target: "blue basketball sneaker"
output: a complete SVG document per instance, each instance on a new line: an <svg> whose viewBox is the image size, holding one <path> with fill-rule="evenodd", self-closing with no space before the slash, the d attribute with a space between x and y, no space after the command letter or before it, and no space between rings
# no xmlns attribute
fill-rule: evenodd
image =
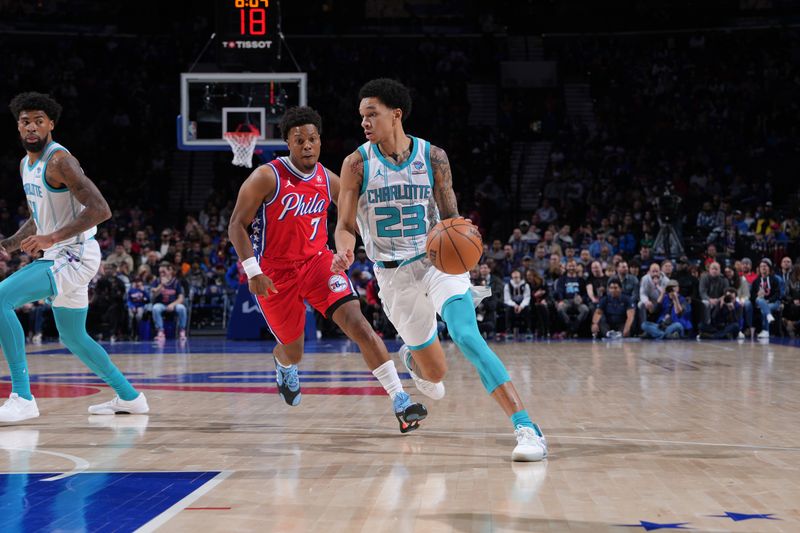
<svg viewBox="0 0 800 533"><path fill-rule="evenodd" d="M292 365L287 368L280 365L275 357L273 357L276 367L276 379L278 387L278 391L280 395L288 405L293 406L299 405L301 401L301 395L300 384L297 365Z"/></svg>
<svg viewBox="0 0 800 533"><path fill-rule="evenodd" d="M425 419L427 415L427 409L423 404L417 403L413 403L409 395L404 392L398 392L393 401L394 411L399 423L401 433L407 433L416 430L419 426L419 422Z"/></svg>

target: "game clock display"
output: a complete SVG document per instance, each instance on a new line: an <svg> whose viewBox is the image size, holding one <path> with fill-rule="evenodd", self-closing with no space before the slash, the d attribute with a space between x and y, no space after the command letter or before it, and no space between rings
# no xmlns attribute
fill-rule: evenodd
<svg viewBox="0 0 800 533"><path fill-rule="evenodd" d="M276 24L277 14L271 4L276 0L217 0L216 19L217 31L222 47L226 49L270 49L276 36Z"/></svg>

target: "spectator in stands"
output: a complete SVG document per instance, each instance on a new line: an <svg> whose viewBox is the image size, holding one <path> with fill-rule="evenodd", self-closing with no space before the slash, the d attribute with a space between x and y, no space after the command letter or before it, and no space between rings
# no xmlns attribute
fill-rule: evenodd
<svg viewBox="0 0 800 533"><path fill-rule="evenodd" d="M713 263L718 263L718 252L715 244L708 244L706 251L704 255L703 262L706 267Z"/></svg>
<svg viewBox="0 0 800 533"><path fill-rule="evenodd" d="M758 308L761 312L762 328L758 335L758 339L769 339L769 325L775 320L774 313L780 309L781 305L780 282L777 277L772 272L772 261L767 258L763 258L759 264L759 277L755 279L751 286L751 293L750 298L754 308Z"/></svg>
<svg viewBox="0 0 800 533"><path fill-rule="evenodd" d="M522 273L518 270L514 270L511 274L510 280L505 284L504 291L504 305L505 315L506 337L513 339L515 336L514 332L518 327L521 334L525 334L528 338L532 337L531 322L531 311L530 307L531 299L530 287L522 278Z"/></svg>
<svg viewBox="0 0 800 533"><path fill-rule="evenodd" d="M794 338L798 332L797 325L800 321L800 263L793 266L792 272L786 283L783 300L784 308L782 313L782 317L787 333Z"/></svg>
<svg viewBox="0 0 800 533"><path fill-rule="evenodd" d="M525 220L521 220L519 223L519 226L521 233L522 240L526 243L529 251L541 240L541 236L540 236L536 227L531 225L529 221Z"/></svg>
<svg viewBox="0 0 800 533"><path fill-rule="evenodd" d="M589 250L590 255L595 259L600 257L601 250L603 246L608 246L608 242L606 239L606 233L603 231L598 231L595 241L590 245Z"/></svg>
<svg viewBox="0 0 800 533"><path fill-rule="evenodd" d="M512 271L518 268L521 264L521 257L517 258L515 255L513 247L509 244L505 244L504 247L504 258L497 263L498 269L503 278L510 277Z"/></svg>
<svg viewBox="0 0 800 533"><path fill-rule="evenodd" d="M701 275L699 283L699 296L704 307L703 324L709 324L711 317L711 309L718 304L728 286L728 282L721 274L720 264L716 262L713 262L708 265L708 271Z"/></svg>
<svg viewBox="0 0 800 533"><path fill-rule="evenodd" d="M487 263L484 263L479 266L479 282L475 284L477 285L490 287L492 292L490 298L495 300L493 307L494 310L502 309L504 294L504 283L502 279L492 273Z"/></svg>
<svg viewBox="0 0 800 533"><path fill-rule="evenodd" d="M539 242L545 246L546 253L551 254L556 253L563 256L563 251L560 245L554 241L554 236L553 231L549 229L544 232L544 236L541 242Z"/></svg>
<svg viewBox="0 0 800 533"><path fill-rule="evenodd" d="M622 294L627 296L636 306L639 301L640 283L638 278L630 274L627 261L622 260L616 264L616 275L611 279L615 279L620 282Z"/></svg>
<svg viewBox="0 0 800 533"><path fill-rule="evenodd" d="M135 278L132 283L131 287L127 293L127 306L129 321L129 329L132 338L138 338L139 325L143 319L149 300L149 296L144 286L142 278Z"/></svg>
<svg viewBox="0 0 800 533"><path fill-rule="evenodd" d="M793 269L793 265L790 257L784 256L781 260L780 265L780 269L777 275L781 284L782 291L782 295L786 295L786 287L788 286L790 278L792 274Z"/></svg>
<svg viewBox="0 0 800 533"><path fill-rule="evenodd" d="M536 271L531 269L525 272L526 281L530 289L531 297L531 307L536 323L536 330L541 337L550 336L549 302L547 286L543 278Z"/></svg>
<svg viewBox="0 0 800 533"><path fill-rule="evenodd" d="M711 315L711 320L709 324L701 324L699 328L700 332L697 338L708 339L736 339L734 338L744 339L743 329L744 327L744 316L743 307L737 297L736 290L732 287L728 287L725 291L723 297L712 310Z"/></svg>
<svg viewBox="0 0 800 533"><path fill-rule="evenodd" d="M590 269L591 263L593 260L591 255L588 249L584 247L580 252L579 258L577 259L576 263L582 265L585 271L589 271Z"/></svg>
<svg viewBox="0 0 800 533"><path fill-rule="evenodd" d="M543 276L548 267L549 263L549 259L546 254L545 247L538 244L535 249L533 258L531 264L531 268L537 272L539 276Z"/></svg>
<svg viewBox="0 0 800 533"><path fill-rule="evenodd" d="M641 266L637 259L635 258L628 263L629 273L638 279L640 279L641 270Z"/></svg>
<svg viewBox="0 0 800 533"><path fill-rule="evenodd" d="M684 337L690 333L692 329L691 318L691 309L689 304L679 293L677 280L670 280L664 288L656 302L658 312L655 321L647 321L642 324L642 328L646 336L656 339L661 339L665 338L676 339Z"/></svg>
<svg viewBox="0 0 800 533"><path fill-rule="evenodd" d="M491 246L490 250L486 254L486 258L492 258L496 261L501 261L505 256L503 245L500 239L494 239Z"/></svg>
<svg viewBox="0 0 800 533"><path fill-rule="evenodd" d="M606 292L608 280L599 261L592 261L590 268L590 272L587 280L586 287L590 312L593 312Z"/></svg>
<svg viewBox="0 0 800 533"><path fill-rule="evenodd" d="M727 265L723 271L723 275L728 282L729 288L735 291L737 301L743 310L743 315L744 327L739 338L744 338L744 328L748 329L752 328L752 304L750 300L750 285L744 277L738 274L736 269Z"/></svg>
<svg viewBox="0 0 800 533"><path fill-rule="evenodd" d="M162 318L164 313L175 313L178 322L179 334L179 339L184 341L187 337L186 331L187 323L187 309L184 303L185 299L183 286L175 276L175 266L169 263L162 263L159 267L159 278L153 282L150 292L153 305L152 309L153 317L157 331L156 341L164 341L166 337Z"/></svg>
<svg viewBox="0 0 800 533"><path fill-rule="evenodd" d="M508 243L513 249L515 260L521 260L524 256L529 254L529 243L523 239L521 230L519 227L513 229L511 236L509 238Z"/></svg>
<svg viewBox="0 0 800 533"><path fill-rule="evenodd" d="M564 224L560 229L558 233L555 238L555 241L560 247L566 251L566 248L574 247L574 243L573 238L571 235L571 226L568 224Z"/></svg>
<svg viewBox="0 0 800 533"><path fill-rule="evenodd" d="M674 266L671 260L667 259L662 262L660 266L662 275L668 280L673 279L674 270Z"/></svg>
<svg viewBox="0 0 800 533"><path fill-rule="evenodd" d="M639 255L634 258L637 262L640 268L649 271L651 266L655 260L652 256L651 246L641 246Z"/></svg>
<svg viewBox="0 0 800 533"><path fill-rule="evenodd" d="M122 330L122 326L127 323L125 308L125 289L123 284L117 277L117 265L103 262L100 276L96 282L89 308L90 319L86 321L92 324L94 332L98 334L100 338L106 338L115 343Z"/></svg>
<svg viewBox="0 0 800 533"><path fill-rule="evenodd" d="M648 274L642 277L639 287L639 300L638 304L639 314L639 323L643 324L648 321L653 322L663 311L660 306L664 293L667 284L667 280L661 275L659 263L653 262L649 268Z"/></svg>
<svg viewBox="0 0 800 533"><path fill-rule="evenodd" d="M698 214L696 220L696 226L699 231L702 238L705 239L708 234L714 229L717 224L717 214L710 201L705 201L703 204L702 209Z"/></svg>
<svg viewBox="0 0 800 533"><path fill-rule="evenodd" d="M579 257L576 255L574 247L568 247L564 249L564 255L561 260L562 264L565 265L567 261L571 260L575 260L576 262L580 262Z"/></svg>
<svg viewBox="0 0 800 533"><path fill-rule="evenodd" d="M557 212L550 204L549 200L545 197L542 201L541 206L536 210L536 214L543 225L548 225L553 223L557 220L558 216Z"/></svg>
<svg viewBox="0 0 800 533"><path fill-rule="evenodd" d="M758 273L753 270L752 266L752 262L750 258L745 257L741 260L742 270L741 275L747 280L748 284L752 284L754 280L758 277Z"/></svg>
<svg viewBox="0 0 800 533"><path fill-rule="evenodd" d="M106 259L106 264L115 264L118 268L120 264L124 262L128 265L128 272L132 271L134 267L134 262L132 256L126 252L123 243L117 243L114 248L114 252L108 255Z"/></svg>
<svg viewBox="0 0 800 533"><path fill-rule="evenodd" d="M350 268L352 270L359 270L367 272L370 276L370 280L374 276L373 263L367 256L365 247L362 245L356 249L355 259Z"/></svg>
<svg viewBox="0 0 800 533"><path fill-rule="evenodd" d="M544 277L548 290L548 294L553 295L555 294L557 280L558 282L565 270L565 266L562 265L561 260L561 256L558 254L551 254L549 257L549 265Z"/></svg>
<svg viewBox="0 0 800 533"><path fill-rule="evenodd" d="M566 266L566 273L560 277L556 285L555 294L556 308L569 334L573 337L577 337L579 329L584 322L589 313L589 309L586 303L588 299L585 280L578 274L576 262L571 260Z"/></svg>
<svg viewBox="0 0 800 533"><path fill-rule="evenodd" d="M607 293L602 296L595 310L592 322L591 331L594 337L598 335L612 339L623 337L629 337L631 333L635 314L635 304L630 298L622 293L622 285L618 279L614 278L608 281Z"/></svg>

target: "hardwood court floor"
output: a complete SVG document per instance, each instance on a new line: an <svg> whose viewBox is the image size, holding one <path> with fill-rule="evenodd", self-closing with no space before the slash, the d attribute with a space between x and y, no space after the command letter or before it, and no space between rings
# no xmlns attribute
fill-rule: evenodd
<svg viewBox="0 0 800 533"><path fill-rule="evenodd" d="M109 347L117 363L146 392L152 409L148 416L88 417L85 406L111 397L74 358L51 344L28 358L42 417L23 425L0 427L0 531L44 530L143 531L303 531L342 532L637 531L684 528L702 531L800 531L800 347L736 342L514 343L493 345L506 363L532 417L541 424L551 446L549 460L532 465L509 461L514 441L510 424L484 392L476 374L451 344L448 348L447 396L439 402L425 401L405 378L406 390L428 405L430 415L418 432L400 436L388 399L347 343L312 345L302 364L303 404L289 408L273 391L272 358L259 353L267 345L190 340L187 348L122 343ZM9 392L7 375L0 392Z"/></svg>

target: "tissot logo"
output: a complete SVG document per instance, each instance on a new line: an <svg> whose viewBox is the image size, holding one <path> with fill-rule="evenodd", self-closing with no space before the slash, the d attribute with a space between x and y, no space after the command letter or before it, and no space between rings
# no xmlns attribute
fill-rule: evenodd
<svg viewBox="0 0 800 533"><path fill-rule="evenodd" d="M254 41L222 41L223 48L230 49L271 49L272 41Z"/></svg>

